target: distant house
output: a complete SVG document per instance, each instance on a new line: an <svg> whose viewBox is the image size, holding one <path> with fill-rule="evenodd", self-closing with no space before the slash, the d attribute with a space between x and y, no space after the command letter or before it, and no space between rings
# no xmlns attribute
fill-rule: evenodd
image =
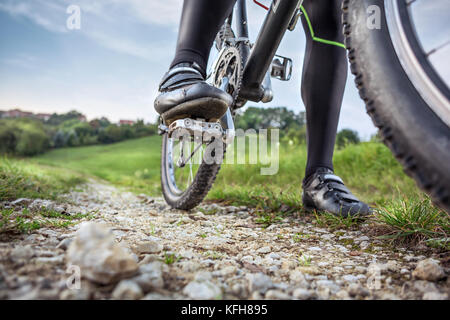
<svg viewBox="0 0 450 320"><path fill-rule="evenodd" d="M13 110L9 110L4 112L2 116L4 118L19 118L28 117L32 117L35 115L31 112L26 112L22 111L19 109L15 109Z"/></svg>
<svg viewBox="0 0 450 320"><path fill-rule="evenodd" d="M43 113L39 113L35 115L36 117L37 118L44 121L48 121L52 115L50 114Z"/></svg>
<svg viewBox="0 0 450 320"><path fill-rule="evenodd" d="M135 121L131 120L120 120L119 123L119 125L134 125L135 123Z"/></svg>

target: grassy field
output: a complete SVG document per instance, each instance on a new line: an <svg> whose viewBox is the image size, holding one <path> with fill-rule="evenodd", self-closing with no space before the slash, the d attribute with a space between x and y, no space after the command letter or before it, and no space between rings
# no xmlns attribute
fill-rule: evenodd
<svg viewBox="0 0 450 320"><path fill-rule="evenodd" d="M108 145L100 145L85 147L57 149L31 159L35 163L68 169L97 177L110 182L118 186L126 187L136 192L147 193L153 195L160 193L159 179L160 145L160 137L152 136L154 137L137 139Z"/></svg>
<svg viewBox="0 0 450 320"><path fill-rule="evenodd" d="M86 181L86 178L81 174L61 168L50 167L33 163L27 160L12 159L0 158L0 201L10 201L22 198L32 199L41 198L39 199L62 200L59 196L67 192L78 185ZM11 239L11 234L18 233L29 233L35 230L43 227L54 228L66 228L83 219L89 219L93 216L90 214L77 214L72 216L59 213L52 209L44 208L32 211L26 207L19 211L14 208L0 206L0 239Z"/></svg>
<svg viewBox="0 0 450 320"><path fill-rule="evenodd" d="M119 186L127 187L138 193L146 193L152 195L160 195L160 150L161 146L160 137L154 136L146 138L138 139L105 146L96 146L62 149L57 149L32 159L34 163L69 169L98 177L111 182ZM260 174L261 167L268 167L258 164L254 165L246 164L224 164L213 188L209 195L208 199L221 200L238 204L253 204L253 198L270 197L280 199L291 204L300 204L301 184L305 168L306 158L306 149L304 145L296 146L282 145L280 149L279 171L276 175L266 176ZM372 204L383 204L404 195L410 198L421 197L422 193L417 189L413 181L404 174L400 166L391 155L389 151L383 144L371 142L355 145L350 145L343 149L335 152L335 170L356 194Z"/></svg>
<svg viewBox="0 0 450 320"><path fill-rule="evenodd" d="M134 192L160 196L160 157L161 137L153 136L109 145L61 149L54 150L39 156L25 160L4 160L0 170L5 178L2 182L10 193L6 198L11 198L29 195L38 196L40 192L52 196L80 182L83 176L94 176ZM430 199L417 188L413 180L404 174L401 167L383 144L376 142L367 142L356 145L350 145L341 150L336 150L334 159L335 171L355 194L377 208L376 222L389 227L385 232L389 237L431 241L439 246L448 248L448 234L450 230L449 215L432 205ZM280 145L279 171L276 175L266 176L260 174L261 165L237 164L224 164L207 199L235 205L246 205L256 208L260 224L269 225L277 221L285 215L295 212L302 212L301 197L301 186L306 160L306 149L304 145L291 145ZM336 218L330 215L322 214L315 217L316 223L335 228L354 226L354 221ZM35 187L11 188L15 176L24 176L28 182L19 185L30 185ZM20 190L15 194L12 189ZM0 194L0 199L6 196ZM36 188L40 191L35 194Z"/></svg>
<svg viewBox="0 0 450 320"><path fill-rule="evenodd" d="M5 158L0 158L0 201L11 200L22 198L29 198L33 199L38 198L56 200L60 194L67 192L72 188L86 181L85 177L76 172L69 171L63 168L51 167L34 163L28 160L9 159Z"/></svg>

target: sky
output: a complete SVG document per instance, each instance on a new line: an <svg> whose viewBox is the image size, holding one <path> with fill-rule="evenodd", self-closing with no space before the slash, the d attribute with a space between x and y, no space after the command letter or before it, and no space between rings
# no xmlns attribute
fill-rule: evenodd
<svg viewBox="0 0 450 320"><path fill-rule="evenodd" d="M0 0L0 111L18 107L27 111L50 113L61 113L76 109L86 115L90 119L105 116L114 121L124 119L153 121L158 117L153 108L153 103L161 77L166 71L173 57L183 0ZM305 36L300 23L293 32L287 32L278 51L279 55L288 56L294 60L293 78L287 83L273 79L272 83L275 95L273 101L267 104L249 102L247 106L256 105L262 107L285 106L297 112L305 109L300 96L300 79L305 41ZM353 81L353 77L350 73L341 114L339 129L348 128L358 131L362 139L368 139L376 130L359 97ZM258 29L264 18L265 11L247 0L251 41L256 38ZM68 29L66 20L72 15L66 11L72 4L80 7L81 11L80 29ZM424 6L423 11L446 13L450 8L448 0L433 0L431 6ZM439 27L434 20L431 28L424 28L424 35L432 45L442 40L434 31ZM448 31L448 16L441 28ZM418 14L425 24L430 20ZM448 64L449 50L444 56ZM430 4L431 0L419 0Z"/></svg>

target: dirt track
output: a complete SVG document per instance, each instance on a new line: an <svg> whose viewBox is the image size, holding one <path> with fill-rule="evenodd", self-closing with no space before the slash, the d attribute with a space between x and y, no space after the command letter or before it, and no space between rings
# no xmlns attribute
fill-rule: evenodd
<svg viewBox="0 0 450 320"><path fill-rule="evenodd" d="M450 292L449 270L439 259L422 261L429 257L398 247L394 248L379 240L371 238L362 231L337 230L332 232L291 216L265 229L255 223L255 218L246 207L222 207L215 204L201 206L202 212L196 209L188 213L171 209L161 200L119 191L114 187L91 181L82 192L67 194L67 203L59 204L45 203L67 214L97 212L87 224L78 224L65 229L40 229L29 235L1 235L0 298L7 299L110 299L343 299L448 299ZM77 288L67 287L68 279L74 274L69 265L77 265L82 279ZM88 260L89 255L101 255L105 252L113 252L110 257ZM72 241L81 225L83 230L78 240ZM111 238L105 235L108 231L103 224L112 230ZM110 274L101 274L98 270L110 270ZM102 252L94 252L91 243ZM121 259L116 266L113 259Z"/></svg>

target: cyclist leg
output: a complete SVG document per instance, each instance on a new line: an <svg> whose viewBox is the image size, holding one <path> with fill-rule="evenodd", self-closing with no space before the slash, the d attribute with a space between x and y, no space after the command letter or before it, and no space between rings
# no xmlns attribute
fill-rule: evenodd
<svg viewBox="0 0 450 320"><path fill-rule="evenodd" d="M235 0L185 0L179 29L176 53L173 61L171 67L183 62L197 62L205 74L209 55L212 45L216 35L233 8Z"/></svg>
<svg viewBox="0 0 450 320"><path fill-rule="evenodd" d="M307 39L302 78L302 98L306 108L308 139L308 152L305 179L303 183L303 200L305 208L322 210L343 216L359 214L364 215L370 213L370 208L364 203L358 200L345 186L340 178L334 175L332 160L340 111L347 77L347 61L341 22L341 0L305 0L302 6L303 15L302 20Z"/></svg>
<svg viewBox="0 0 450 320"><path fill-rule="evenodd" d="M346 50L335 44L329 44L315 40L312 38L324 39L338 43L343 43L342 29L340 19L341 12L339 0L306 0L303 4L304 13L302 17L302 21L306 35L306 49L303 68L301 93L307 112L308 148L308 155L306 176L310 176L318 167L326 167L333 171L332 159L338 122L347 76L347 67Z"/></svg>
<svg viewBox="0 0 450 320"><path fill-rule="evenodd" d="M171 64L170 69L164 76L159 87L160 94L155 100L155 109L168 122L185 117L198 117L212 120L220 118L226 111L232 100L231 96L219 89L205 83L206 69L209 53L217 33L234 6L235 0L185 0L182 13L175 57Z"/></svg>

